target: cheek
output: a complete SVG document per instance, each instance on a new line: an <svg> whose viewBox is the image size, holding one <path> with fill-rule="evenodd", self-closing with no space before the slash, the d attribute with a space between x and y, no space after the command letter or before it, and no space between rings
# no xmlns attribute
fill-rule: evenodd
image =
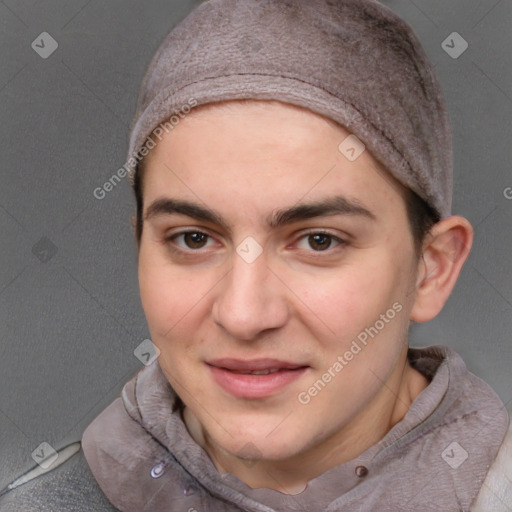
<svg viewBox="0 0 512 512"><path fill-rule="evenodd" d="M397 291L394 271L384 272L383 258L375 258L381 263L364 262L360 261L355 264L351 264L340 270L318 274L307 279L300 279L296 284L297 296L302 298L304 304L317 320L318 324L323 326L337 339L346 339L355 335L370 323L374 322L383 313L400 297Z"/></svg>
<svg viewBox="0 0 512 512"><path fill-rule="evenodd" d="M329 370L337 361L344 367L340 373L334 372L337 376L329 392L324 394L324 399L318 400L317 404L336 398L336 393L356 386L361 399L375 391L379 385L380 379L385 380L400 354L406 337L408 322L407 310L404 300L407 285L399 265L389 255L382 253L366 260L359 258L357 263L347 266L335 276L331 273L326 273L323 277L315 276L314 286L309 280L302 280L301 285L306 310L312 311L309 327L318 347L318 371L322 373ZM338 356L343 357L340 363Z"/></svg>
<svg viewBox="0 0 512 512"><path fill-rule="evenodd" d="M160 343L162 338L170 336L172 332L193 308L194 303L198 302L201 291L197 287L190 274L183 271L179 271L168 263L160 248L156 248L149 243L143 243L139 255L138 277L141 301L150 330L156 344Z"/></svg>
<svg viewBox="0 0 512 512"><path fill-rule="evenodd" d="M383 253L378 258L346 268L335 278L326 275L324 279L316 279L314 287L303 281L303 287L307 305L315 314L317 331L312 334L321 346L322 355L318 360L315 377L302 391L305 398L310 398L311 417L322 418L325 414L325 408L337 404L344 405L332 415L334 424L347 415L355 414L382 386L392 372L403 349L408 323L408 319L403 297L406 286L399 266ZM315 386L319 379L328 383L318 396ZM327 332L323 325L330 327Z"/></svg>
<svg viewBox="0 0 512 512"><path fill-rule="evenodd" d="M176 376L182 381L191 376L191 366L196 364L207 336L200 336L211 313L215 286L223 274L206 267L202 269L181 267L170 263L164 251L159 247L149 243L140 245L138 275L141 301L153 343L160 349L160 364L167 369L167 376Z"/></svg>

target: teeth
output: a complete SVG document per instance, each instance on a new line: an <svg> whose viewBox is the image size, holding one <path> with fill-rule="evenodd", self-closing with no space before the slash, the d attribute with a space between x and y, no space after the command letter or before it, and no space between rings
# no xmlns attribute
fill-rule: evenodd
<svg viewBox="0 0 512 512"><path fill-rule="evenodd" d="M278 372L280 370L278 369L268 369L266 370L259 370L251 372L252 374L257 375L265 375Z"/></svg>
<svg viewBox="0 0 512 512"><path fill-rule="evenodd" d="M261 375L267 375L273 373L275 373L279 371L279 369L264 369L264 370L244 371L236 371L236 373L244 374Z"/></svg>

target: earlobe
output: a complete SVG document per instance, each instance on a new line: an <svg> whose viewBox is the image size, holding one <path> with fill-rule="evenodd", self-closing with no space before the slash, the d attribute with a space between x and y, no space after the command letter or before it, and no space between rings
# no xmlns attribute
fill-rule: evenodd
<svg viewBox="0 0 512 512"><path fill-rule="evenodd" d="M414 301L410 318L414 322L423 322L433 319L442 309L453 289L462 268L470 252L473 240L473 228L467 219L459 216L452 216L437 223L432 229L425 241L419 262Z"/></svg>

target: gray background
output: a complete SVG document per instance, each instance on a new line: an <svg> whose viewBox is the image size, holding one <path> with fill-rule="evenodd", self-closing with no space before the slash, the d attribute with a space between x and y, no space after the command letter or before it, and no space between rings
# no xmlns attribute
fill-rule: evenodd
<svg viewBox="0 0 512 512"><path fill-rule="evenodd" d="M139 302L136 275L136 248L130 221L135 205L127 182L120 183L100 201L92 194L124 164L128 134L140 83L150 59L163 37L198 1L147 0L79 1L1 0L0 5L0 50L2 57L0 74L1 150L0 223L2 246L0 257L0 489L34 464L31 454L43 440L57 449L79 438L87 424L118 395L122 386L142 365L132 352L149 335ZM507 405L512 399L511 365L512 359L512 179L511 167L512 61L512 0L389 0L384 2L411 24L436 67L447 98L454 135L455 180L454 212L466 216L477 230L474 248L449 303L434 322L413 327L411 345L447 344L460 352L470 369L490 383ZM470 44L467 50L454 60L440 44L455 30ZM42 32L47 32L59 43L56 51L45 60L30 46Z"/></svg>

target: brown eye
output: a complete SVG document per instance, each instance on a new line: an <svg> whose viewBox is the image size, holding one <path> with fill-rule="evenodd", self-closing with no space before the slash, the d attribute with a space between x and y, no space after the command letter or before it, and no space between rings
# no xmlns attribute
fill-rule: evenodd
<svg viewBox="0 0 512 512"><path fill-rule="evenodd" d="M337 246L346 245L346 242L338 237L325 232L310 232L301 237L297 245L298 248L304 251L313 252L328 252L328 250L336 248Z"/></svg>
<svg viewBox="0 0 512 512"><path fill-rule="evenodd" d="M184 240L187 246L194 249L201 248L205 245L208 236L202 233L185 233L184 236Z"/></svg>
<svg viewBox="0 0 512 512"><path fill-rule="evenodd" d="M331 246L332 242L332 236L320 233L318 234L313 234L308 236L308 242L311 248L318 251L322 251L327 249Z"/></svg>
<svg viewBox="0 0 512 512"><path fill-rule="evenodd" d="M184 232L176 234L170 237L170 241L177 245L181 249L191 249L189 250L200 249L206 247L210 238L207 234L200 232L191 231L189 232Z"/></svg>

